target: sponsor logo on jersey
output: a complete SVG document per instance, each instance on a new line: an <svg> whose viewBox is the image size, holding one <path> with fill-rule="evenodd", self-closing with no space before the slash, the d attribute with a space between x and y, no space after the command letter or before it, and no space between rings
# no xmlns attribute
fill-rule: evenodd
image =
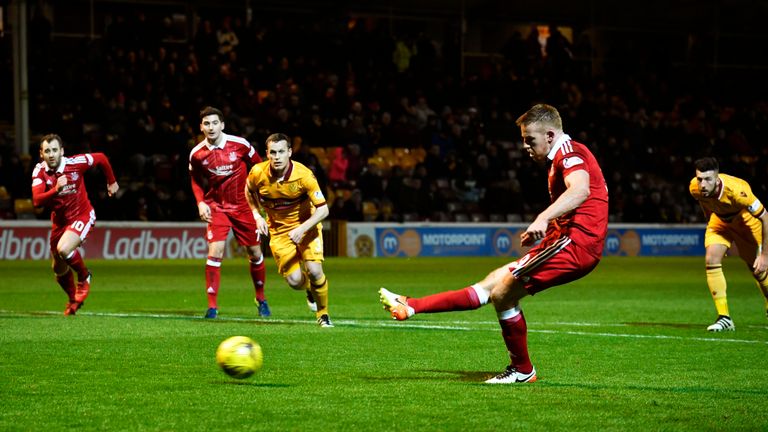
<svg viewBox="0 0 768 432"><path fill-rule="evenodd" d="M583 164L584 162L580 157L576 156L571 156L573 157L564 158L563 161L563 167L567 169L580 164Z"/></svg>
<svg viewBox="0 0 768 432"><path fill-rule="evenodd" d="M230 164L231 165L222 165L213 169L211 168L207 169L213 174L219 176L228 176L232 174L234 166Z"/></svg>

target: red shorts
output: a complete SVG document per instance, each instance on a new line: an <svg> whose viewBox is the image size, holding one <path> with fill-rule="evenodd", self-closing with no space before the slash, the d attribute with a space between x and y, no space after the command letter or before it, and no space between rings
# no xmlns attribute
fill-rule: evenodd
<svg viewBox="0 0 768 432"><path fill-rule="evenodd" d="M211 208L212 221L208 224L206 236L209 243L226 240L230 229L232 229L235 237L240 245L246 247L260 244L256 234L256 223L250 210L246 211L239 211L227 212Z"/></svg>
<svg viewBox="0 0 768 432"><path fill-rule="evenodd" d="M534 247L521 259L510 264L509 269L517 279L521 281L525 289L532 295L551 287L564 284L581 278L591 272L600 261L600 257L596 257L590 254L583 248L572 242L569 237L562 237L549 242L540 244Z"/></svg>
<svg viewBox="0 0 768 432"><path fill-rule="evenodd" d="M71 231L77 234L82 242L84 242L96 221L95 212L92 208L90 211L83 213L74 219L69 221L65 225L60 225L53 221L50 242L51 251L55 253L57 250L57 245L63 235L67 231Z"/></svg>

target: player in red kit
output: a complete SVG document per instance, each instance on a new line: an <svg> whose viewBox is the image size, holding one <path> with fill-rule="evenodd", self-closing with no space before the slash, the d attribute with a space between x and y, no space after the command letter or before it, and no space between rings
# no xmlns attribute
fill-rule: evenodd
<svg viewBox="0 0 768 432"><path fill-rule="evenodd" d="M193 148L190 154L189 165L192 189L198 205L199 217L208 224L206 234L209 247L205 273L208 307L204 318L216 318L218 314L217 296L220 285L220 269L225 250L225 242L231 228L240 245L245 247L249 257L251 277L254 285L256 302L260 316L267 317L271 314L264 292L265 270L265 263L256 232L257 227L249 206L242 195L250 166L263 161L256 151L246 139L223 133L224 126L223 115L219 108L207 107L200 112L201 123L199 127L205 138Z"/></svg>
<svg viewBox="0 0 768 432"><path fill-rule="evenodd" d="M104 173L107 180L107 189L109 196L113 196L119 189L111 166L106 156L101 153L78 154L71 157L64 157L63 142L57 134L50 134L43 137L40 146L40 156L42 161L35 166L32 175L32 187L33 205L38 206L45 206L51 209L52 228L50 242L53 269L57 281L68 296L68 301L63 315L74 315L80 308L90 292L91 273L86 266L78 248L86 239L96 219L94 210L88 198L83 178L84 172L94 166L100 167ZM77 276L77 285L74 281L73 269Z"/></svg>
<svg viewBox="0 0 768 432"><path fill-rule="evenodd" d="M380 288L380 300L395 320L404 320L416 314L477 309L490 301L495 307L510 360L510 364L505 371L484 382L494 384L534 382L537 376L528 354L526 322L520 306L520 299L549 288L576 280L586 275L596 267L602 256L608 221L608 195L606 183L598 163L587 147L573 140L563 132L561 116L554 107L542 103L533 107L516 121L521 130L524 148L536 162L550 162L548 177L551 204L535 218L522 235L521 242L524 246L535 245L522 258L494 270L484 280L460 290L444 292L420 298L409 298Z"/></svg>

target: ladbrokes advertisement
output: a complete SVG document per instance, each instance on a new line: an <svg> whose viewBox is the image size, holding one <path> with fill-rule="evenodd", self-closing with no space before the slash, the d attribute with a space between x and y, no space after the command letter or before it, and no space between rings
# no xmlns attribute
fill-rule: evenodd
<svg viewBox="0 0 768 432"><path fill-rule="evenodd" d="M205 225L201 223L134 224L130 223L98 222L91 231L81 249L87 258L96 259L162 259L205 258L207 254L207 243L204 237ZM40 221L26 222L0 221L0 259L10 260L25 259L49 259L50 255L49 239L50 235L50 223Z"/></svg>

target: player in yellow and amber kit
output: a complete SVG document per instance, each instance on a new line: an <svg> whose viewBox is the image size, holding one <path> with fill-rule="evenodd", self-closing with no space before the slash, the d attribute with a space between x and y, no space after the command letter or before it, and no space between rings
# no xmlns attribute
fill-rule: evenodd
<svg viewBox="0 0 768 432"><path fill-rule="evenodd" d="M253 165L246 182L245 194L257 224L258 235L270 236L270 248L278 266L278 270L292 289L306 290L310 309L315 311L318 324L322 327L334 327L328 316L328 282L323 270L322 263L324 259L321 221L328 216L329 210L324 196L312 171L302 164L291 160L292 151L289 136L278 133L269 136L266 141L267 161ZM266 213L267 221L259 211L263 208Z"/></svg>
<svg viewBox="0 0 768 432"><path fill-rule="evenodd" d="M735 245L735 251L750 268L766 300L765 307L768 316L768 234L768 213L763 205L755 196L747 182L739 178L719 173L719 164L715 158L707 157L695 161L696 177L691 180L689 188L691 195L699 202L708 220L705 236L707 282L717 310L718 319L706 329L715 332L736 330L729 313L726 294L726 282L722 269L722 260L729 248Z"/></svg>

